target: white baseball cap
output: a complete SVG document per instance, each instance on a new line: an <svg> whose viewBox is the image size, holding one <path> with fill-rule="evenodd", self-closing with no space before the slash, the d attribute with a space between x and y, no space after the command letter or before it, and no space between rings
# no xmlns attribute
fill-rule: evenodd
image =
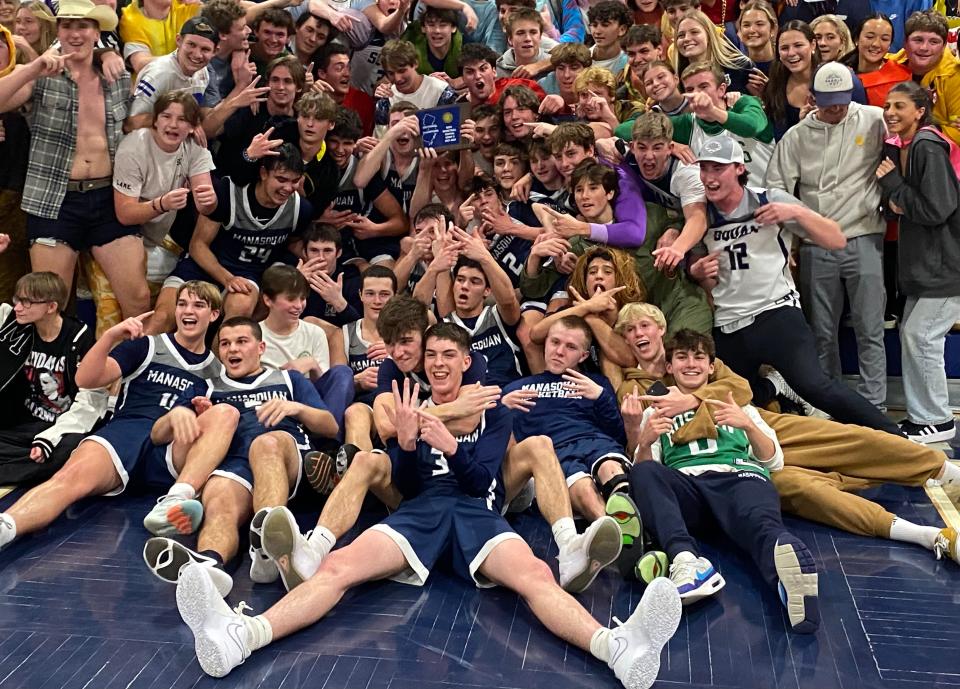
<svg viewBox="0 0 960 689"><path fill-rule="evenodd" d="M737 163L742 164L745 162L742 147L736 140L729 136L715 136L707 139L702 145L697 153L697 162L714 162L724 164L728 164Z"/></svg>
<svg viewBox="0 0 960 689"><path fill-rule="evenodd" d="M836 105L848 105L852 101L853 85L853 72L846 66L835 61L823 64L816 70L813 81L813 90L817 107L821 108Z"/></svg>

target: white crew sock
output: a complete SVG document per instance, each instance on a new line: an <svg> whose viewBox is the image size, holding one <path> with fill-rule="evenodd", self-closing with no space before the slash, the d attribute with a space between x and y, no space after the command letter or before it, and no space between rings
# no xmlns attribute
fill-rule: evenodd
<svg viewBox="0 0 960 689"><path fill-rule="evenodd" d="M592 636L590 642L590 651L593 656L605 663L609 664L610 660L609 639L611 631L608 627L600 627Z"/></svg>
<svg viewBox="0 0 960 689"><path fill-rule="evenodd" d="M192 485L178 482L171 486L167 493L168 496L174 496L189 500L196 498L196 492Z"/></svg>
<svg viewBox="0 0 960 689"><path fill-rule="evenodd" d="M247 644L250 651L252 652L269 644L272 640L272 628L268 620L262 615L258 615L254 617L241 616L247 631Z"/></svg>
<svg viewBox="0 0 960 689"><path fill-rule="evenodd" d="M960 467L959 467L949 460L945 460L941 477L938 479L942 486L960 485Z"/></svg>
<svg viewBox="0 0 960 689"><path fill-rule="evenodd" d="M337 539L331 531L324 526L318 525L313 531L307 541L320 553L321 557L325 557L332 549L336 543Z"/></svg>
<svg viewBox="0 0 960 689"><path fill-rule="evenodd" d="M940 532L939 528L928 526L923 526L915 524L907 520L895 516L892 524L890 530L889 538L893 540L912 543L920 545L929 550L933 550L935 541Z"/></svg>
<svg viewBox="0 0 960 689"><path fill-rule="evenodd" d="M6 513L0 513L0 548L12 542L17 536L16 525L13 517Z"/></svg>
<svg viewBox="0 0 960 689"><path fill-rule="evenodd" d="M565 547L571 540L577 536L576 526L572 517L563 517L554 522L551 527L554 539L560 549Z"/></svg>

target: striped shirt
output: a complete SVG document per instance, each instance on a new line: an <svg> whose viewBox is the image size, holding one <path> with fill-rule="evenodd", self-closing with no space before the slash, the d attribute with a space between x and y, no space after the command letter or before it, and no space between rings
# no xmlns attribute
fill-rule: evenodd
<svg viewBox="0 0 960 689"><path fill-rule="evenodd" d="M27 213L49 219L56 219L65 195L77 143L79 99L77 84L65 72L56 76L39 78L34 85L32 97L33 106L28 119L32 132L29 160L21 207ZM125 73L111 85L101 77L105 111L105 131L111 162L123 136L122 127L129 110L131 85L129 74Z"/></svg>

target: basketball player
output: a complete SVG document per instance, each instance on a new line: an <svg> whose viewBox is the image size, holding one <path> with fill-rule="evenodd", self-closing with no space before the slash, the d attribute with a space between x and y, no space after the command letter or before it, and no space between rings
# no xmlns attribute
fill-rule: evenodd
<svg viewBox="0 0 960 689"><path fill-rule="evenodd" d="M676 589L661 578L649 585L642 601L623 625L610 629L601 626L582 606L555 584L551 573L499 514L499 502L503 497L499 469L510 435L509 413L500 404L483 411L480 425L473 432L455 438L437 418L420 410L417 392L405 381L402 395L394 384L391 416L398 431L398 472L420 488L419 496L404 503L397 512L360 535L353 543L331 554L312 578L289 593L265 614L250 618L231 611L202 566L191 565L182 573L177 593L179 612L195 635L198 659L205 672L218 678L226 675L256 650L312 624L327 614L348 590L363 582L388 578L422 587L435 563L450 548L456 575L481 587L501 585L520 593L533 612L552 632L608 664L624 685L633 689L651 686L659 670L660 651L679 625L680 603ZM464 371L469 367L469 335L455 324L438 324L425 334L425 369L431 388L428 405L456 400ZM264 536L270 538L275 515L278 527L289 524L272 512L265 525Z"/></svg>
<svg viewBox="0 0 960 689"><path fill-rule="evenodd" d="M17 537L44 528L72 504L88 496L121 494L133 478L171 488L145 520L145 526L154 533L192 533L202 518L202 506L194 498L224 456L237 423L237 411L224 407L172 427L164 439L150 435L156 421L174 407L184 389L207 390L207 380L214 378L222 367L204 343L208 326L218 318L221 306L219 291L209 283L190 280L176 289L176 332L171 335L143 336L143 323L151 313L127 319L109 329L86 354L77 370L76 383L82 388L97 389L121 380L121 390L112 421L82 441L62 469L47 481L29 491L0 516L0 548Z"/></svg>

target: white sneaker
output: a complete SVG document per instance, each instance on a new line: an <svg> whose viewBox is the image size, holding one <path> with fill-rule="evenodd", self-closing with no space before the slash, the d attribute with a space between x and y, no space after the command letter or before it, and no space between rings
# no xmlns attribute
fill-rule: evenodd
<svg viewBox="0 0 960 689"><path fill-rule="evenodd" d="M263 521L261 537L263 551L275 564L285 587L289 591L298 586L313 575L319 567L323 557L311 543L299 532L299 528L293 515L286 507L278 507L271 510Z"/></svg>
<svg viewBox="0 0 960 689"><path fill-rule="evenodd" d="M0 551L15 539L15 532L13 520L4 513L0 513Z"/></svg>
<svg viewBox="0 0 960 689"><path fill-rule="evenodd" d="M250 544L249 553L251 559L250 578L254 583L267 584L275 582L279 576L279 571L275 563L262 550L262 525L266 517L273 508L268 507L260 510L254 515L250 525L249 540Z"/></svg>
<svg viewBox="0 0 960 689"><path fill-rule="evenodd" d="M815 560L812 554L802 541L788 532L784 532L778 539L774 549L774 563L779 579L778 591L782 602L787 610L789 620L794 631L800 633L814 633L819 626L820 618L818 602L818 574Z"/></svg>
<svg viewBox="0 0 960 689"><path fill-rule="evenodd" d="M717 572L711 562L703 557L696 557L689 553L679 553L670 565L670 572L669 579L676 587L684 606L715 594L724 587L725 581L721 574Z"/></svg>
<svg viewBox="0 0 960 689"><path fill-rule="evenodd" d="M613 670L616 676L627 689L648 689L656 679L659 671L661 650L677 630L681 616L682 606L676 587L666 578L657 578L648 585L640 602L627 621L612 629L609 638L610 659L608 664Z"/></svg>
<svg viewBox="0 0 960 689"><path fill-rule="evenodd" d="M195 637L195 651L200 665L204 672L214 677L224 677L234 668L243 663L251 653L247 643L247 630L241 614L229 608L210 577L208 568L198 564L192 564L183 569L177 588L177 606L182 619L189 626Z"/></svg>
<svg viewBox="0 0 960 689"><path fill-rule="evenodd" d="M233 583L232 577L228 573L216 566L216 561L209 557L202 555L171 539L162 537L156 537L148 540L144 546L143 558L150 571L160 579L168 583L177 584L183 571L188 565L197 564L209 570L208 574L221 596L227 596L232 589Z"/></svg>
<svg viewBox="0 0 960 689"><path fill-rule="evenodd" d="M535 482L531 477L521 490L511 501L507 507L506 513L511 514L525 512L532 504L535 497Z"/></svg>
<svg viewBox="0 0 960 689"><path fill-rule="evenodd" d="M189 499L173 495L165 495L158 499L157 503L144 519L143 523L145 528L155 536L165 536L188 535L194 533L202 521L203 509L201 502L194 499Z"/></svg>
<svg viewBox="0 0 960 689"><path fill-rule="evenodd" d="M622 535L617 521L608 515L593 521L583 534L579 534L570 540L559 552L559 583L564 590L575 593L583 592L592 584L601 569L614 562L619 555L622 545Z"/></svg>

